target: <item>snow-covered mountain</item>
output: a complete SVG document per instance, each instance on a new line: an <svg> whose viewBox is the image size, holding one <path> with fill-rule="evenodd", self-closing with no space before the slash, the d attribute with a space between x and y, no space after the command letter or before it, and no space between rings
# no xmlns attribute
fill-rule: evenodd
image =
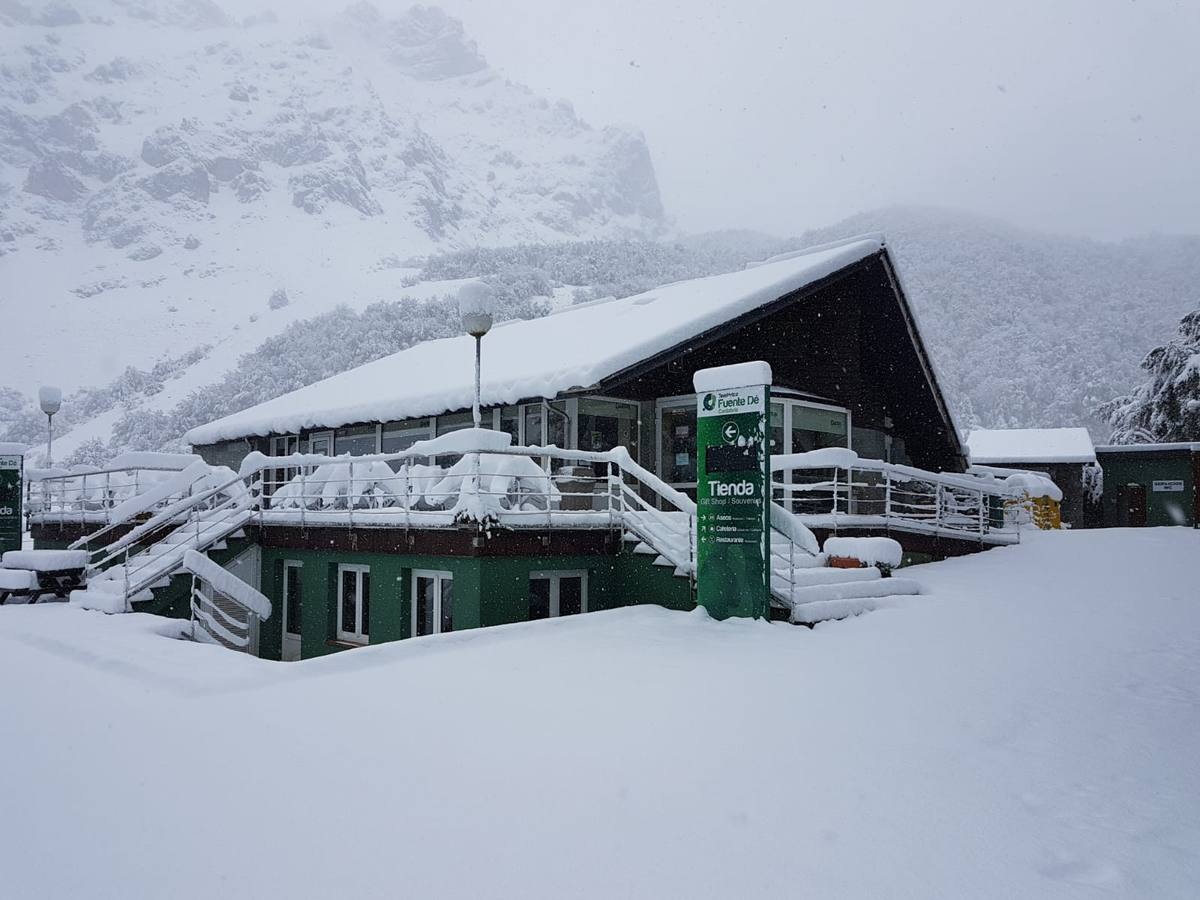
<svg viewBox="0 0 1200 900"><path fill-rule="evenodd" d="M364 2L319 20L287 21L268 12L237 19L210 0L0 0L0 310L22 333L0 360L0 383L26 393L45 380L69 389L110 382L130 364L142 368L211 344L211 378L286 324L346 303L357 307L405 292L409 257L457 247L661 234L666 226L650 155L640 134L619 128L592 129L563 101L552 103L494 72L460 25L437 8L414 7L399 18L388 18Z"/></svg>

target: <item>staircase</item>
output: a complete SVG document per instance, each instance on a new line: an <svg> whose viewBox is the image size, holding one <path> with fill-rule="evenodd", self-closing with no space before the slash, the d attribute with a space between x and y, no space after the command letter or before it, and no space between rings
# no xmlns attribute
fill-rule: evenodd
<svg viewBox="0 0 1200 900"><path fill-rule="evenodd" d="M253 496L239 476L233 477L174 502L122 537L98 549L90 550L85 590L72 592L72 602L85 608L114 612L129 612L132 603L152 600L154 589L169 586L172 577L183 569L187 552L225 549L225 540L244 536L244 529L254 516Z"/></svg>
<svg viewBox="0 0 1200 900"><path fill-rule="evenodd" d="M844 618L893 604L895 597L920 594L918 582L902 577L887 577L876 567L849 569L828 567L826 555L820 552L815 538L800 519L774 503L771 510L770 557L772 607L794 623L810 625L820 621ZM624 513L625 539L632 544L632 552L655 557L654 565L671 569L677 577L692 578L695 571L694 540L694 517L682 511L665 512L651 509Z"/></svg>

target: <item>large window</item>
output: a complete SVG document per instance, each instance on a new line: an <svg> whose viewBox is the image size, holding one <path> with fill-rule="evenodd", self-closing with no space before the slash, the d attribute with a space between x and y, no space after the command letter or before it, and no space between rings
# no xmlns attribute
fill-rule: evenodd
<svg viewBox="0 0 1200 900"><path fill-rule="evenodd" d="M451 572L439 571L415 570L413 574L412 587L412 636L421 636L450 632L454 630L453 615L453 578Z"/></svg>
<svg viewBox="0 0 1200 900"><path fill-rule="evenodd" d="M634 459L638 459L638 430L639 410L637 404L633 403L587 398L581 398L578 402L578 449L593 451L606 451L618 446L626 447Z"/></svg>
<svg viewBox="0 0 1200 900"><path fill-rule="evenodd" d="M528 615L530 620L579 614L587 611L587 571L531 572L529 584L529 611Z"/></svg>
<svg viewBox="0 0 1200 900"><path fill-rule="evenodd" d="M395 453L406 450L418 441L425 440L433 437L429 418L423 418L387 423L382 427L381 452L388 453Z"/></svg>
<svg viewBox="0 0 1200 900"><path fill-rule="evenodd" d="M335 455L349 454L353 456L372 454L378 452L378 428L374 425L364 425L338 429L335 434Z"/></svg>
<svg viewBox="0 0 1200 900"><path fill-rule="evenodd" d="M299 453L300 440L299 435L272 436L270 444L270 455L275 456L286 456ZM294 467L282 467L269 470L269 475L264 484L264 491L268 496L273 493L275 489L291 480L299 471Z"/></svg>
<svg viewBox="0 0 1200 900"><path fill-rule="evenodd" d="M343 564L338 566L338 601L337 638L342 641L365 644L369 642L370 600L370 572L368 566Z"/></svg>
<svg viewBox="0 0 1200 900"><path fill-rule="evenodd" d="M845 409L773 395L769 412L769 430L770 452L774 455L803 452L826 447L849 447L849 415ZM658 433L659 475L672 486L690 492L695 486L697 474L696 440L697 422L694 396L664 399L658 402Z"/></svg>

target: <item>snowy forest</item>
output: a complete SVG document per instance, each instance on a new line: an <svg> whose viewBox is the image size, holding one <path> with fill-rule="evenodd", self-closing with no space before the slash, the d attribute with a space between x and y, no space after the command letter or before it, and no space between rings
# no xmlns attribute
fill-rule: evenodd
<svg viewBox="0 0 1200 900"><path fill-rule="evenodd" d="M1195 401L1195 317L1188 317L1177 341L1166 343L1178 321L1198 306L1194 285L1200 284L1200 240L1193 238L1128 241L1118 244L1036 234L991 220L941 210L892 208L859 215L832 227L785 240L751 232L718 232L671 241L597 240L461 250L403 262L414 270L407 280L413 287L479 276L494 286L503 303L502 317L529 317L546 313L552 304L631 295L664 283L728 271L781 252L869 230L885 231L961 428L1087 425L1097 441L1163 439L1196 433ZM164 384L180 377L209 350L202 345L144 371L130 367L114 382L68 395L59 425L63 432L104 412L114 418L110 437L83 441L65 462L96 464L125 449L178 449L185 430L427 339L458 333L455 307L442 295L424 299L403 296L354 309L337 305L327 313L290 324L247 355L218 382L197 385L182 402L163 408L153 400ZM0 390L0 439L38 443L46 425L30 399L14 390ZM1147 373L1138 368L1148 350L1160 345L1147 359L1152 384L1137 387ZM1173 419L1173 409L1192 416Z"/></svg>

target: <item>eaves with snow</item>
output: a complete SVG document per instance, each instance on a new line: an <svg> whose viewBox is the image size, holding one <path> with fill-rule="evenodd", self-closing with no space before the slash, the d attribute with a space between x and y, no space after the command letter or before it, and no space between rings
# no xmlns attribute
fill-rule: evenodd
<svg viewBox="0 0 1200 900"><path fill-rule="evenodd" d="M666 285L638 295L576 305L541 318L500 323L483 339L481 402L486 407L593 389L604 379L883 251L883 237L875 235L775 258L740 271ZM474 398L474 339L464 336L425 342L188 431L184 440L196 446L237 438L295 433L312 428L333 428L354 423L403 420L470 408Z"/></svg>
<svg viewBox="0 0 1200 900"><path fill-rule="evenodd" d="M1095 448L1087 428L1072 427L1067 428L1017 429L976 429L970 432L966 442L971 465L1096 463Z"/></svg>

